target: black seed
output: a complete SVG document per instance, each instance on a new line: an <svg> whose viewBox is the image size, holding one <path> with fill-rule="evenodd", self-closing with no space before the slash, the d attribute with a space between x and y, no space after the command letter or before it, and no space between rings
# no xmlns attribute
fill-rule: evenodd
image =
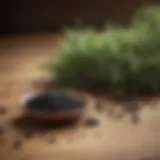
<svg viewBox="0 0 160 160"><path fill-rule="evenodd" d="M35 97L31 99L27 102L27 104L30 108L38 111L47 113L49 114L53 112L55 113L56 112L73 111L75 110L82 111L83 107L83 102L76 98L75 97L63 92L53 91L55 92L48 92L38 95Z"/></svg>
<svg viewBox="0 0 160 160"><path fill-rule="evenodd" d="M15 140L13 143L12 147L14 148L12 149L17 149L21 147L21 143L22 144L20 140Z"/></svg>
<svg viewBox="0 0 160 160"><path fill-rule="evenodd" d="M2 136L4 132L4 130L0 125L0 136Z"/></svg>
<svg viewBox="0 0 160 160"><path fill-rule="evenodd" d="M25 138L26 137L27 138L31 138L33 135L33 131L29 131L31 130L27 131L24 133Z"/></svg>
<svg viewBox="0 0 160 160"><path fill-rule="evenodd" d="M94 118L91 117L91 118L86 119L84 123L85 125L89 127L93 127L99 125L99 123L100 123L98 119Z"/></svg>
<svg viewBox="0 0 160 160"><path fill-rule="evenodd" d="M56 140L55 138L51 138L49 141L50 144L54 143Z"/></svg>
<svg viewBox="0 0 160 160"><path fill-rule="evenodd" d="M4 106L0 106L0 115L2 115L6 113L7 111L6 107Z"/></svg>

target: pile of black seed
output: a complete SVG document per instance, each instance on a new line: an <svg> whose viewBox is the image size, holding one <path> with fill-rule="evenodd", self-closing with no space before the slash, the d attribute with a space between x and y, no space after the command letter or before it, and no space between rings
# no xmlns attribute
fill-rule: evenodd
<svg viewBox="0 0 160 160"><path fill-rule="evenodd" d="M28 108L42 112L50 113L63 112L78 111L82 111L84 103L79 99L67 93L58 91L54 91L50 92L42 93L33 98L32 98L26 102L26 107L28 107Z"/></svg>

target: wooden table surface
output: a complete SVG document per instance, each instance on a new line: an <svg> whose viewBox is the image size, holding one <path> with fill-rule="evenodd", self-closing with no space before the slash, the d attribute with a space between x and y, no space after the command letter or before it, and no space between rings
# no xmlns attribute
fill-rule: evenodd
<svg viewBox="0 0 160 160"><path fill-rule="evenodd" d="M125 160L140 159L145 159L151 157L160 155L160 108L158 107L154 109L149 104L148 106L144 104L140 112L140 121L136 124L131 121L130 116L126 114L122 119L120 119L107 115L107 111L99 112L99 113L94 109L95 103L95 98L90 97L88 106L87 107L87 116L92 116L98 119L100 124L92 128L86 127L83 123L75 127L61 128L54 128L54 126L45 127L41 124L34 123L34 127L28 120L19 119L22 113L22 109L20 103L21 95L34 90L31 86L31 81L37 77L46 74L40 67L45 61L49 59L55 48L57 47L59 40L58 36L52 35L43 35L41 36L26 36L4 37L0 39L0 106L5 106L8 112L0 115L0 125L3 129L4 134L0 133L0 160L54 160L117 160L121 159ZM109 104L106 100L102 102L107 109ZM35 125L41 125L40 129Z"/></svg>

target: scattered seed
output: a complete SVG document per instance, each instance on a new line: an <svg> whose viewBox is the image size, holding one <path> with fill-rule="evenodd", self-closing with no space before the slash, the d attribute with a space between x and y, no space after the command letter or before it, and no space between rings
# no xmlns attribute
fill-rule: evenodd
<svg viewBox="0 0 160 160"><path fill-rule="evenodd" d="M12 147L14 148L12 149L17 149L21 147L21 143L22 144L20 140L15 140L13 143Z"/></svg>
<svg viewBox="0 0 160 160"><path fill-rule="evenodd" d="M94 118L90 117L92 118L87 118L84 123L85 125L89 127L93 127L99 125L99 123L100 123L98 119Z"/></svg>
<svg viewBox="0 0 160 160"><path fill-rule="evenodd" d="M6 113L7 111L6 107L5 106L1 106L0 109L0 115L2 115Z"/></svg>
<svg viewBox="0 0 160 160"><path fill-rule="evenodd" d="M57 140L55 138L51 138L49 141L50 144L52 144Z"/></svg>
<svg viewBox="0 0 160 160"><path fill-rule="evenodd" d="M2 136L4 132L4 128L3 130L2 126L0 126L0 136Z"/></svg>
<svg viewBox="0 0 160 160"><path fill-rule="evenodd" d="M28 131L25 132L24 135L26 138L31 138L33 135L33 131L28 130Z"/></svg>

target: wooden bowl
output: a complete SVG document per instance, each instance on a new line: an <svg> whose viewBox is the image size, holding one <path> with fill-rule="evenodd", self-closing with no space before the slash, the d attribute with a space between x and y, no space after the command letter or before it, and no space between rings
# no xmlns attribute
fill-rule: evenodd
<svg viewBox="0 0 160 160"><path fill-rule="evenodd" d="M42 93L31 93L26 95L25 95L22 100L23 111L23 115L27 117L35 118L37 119L51 121L66 121L64 120L69 121L67 120L75 121L79 120L83 117L85 109L85 107L83 106L79 107L79 109L75 109L71 110L70 111L66 109L66 111L47 112L40 111L33 109L29 106L27 106L27 102L33 98L34 98L40 94Z"/></svg>

